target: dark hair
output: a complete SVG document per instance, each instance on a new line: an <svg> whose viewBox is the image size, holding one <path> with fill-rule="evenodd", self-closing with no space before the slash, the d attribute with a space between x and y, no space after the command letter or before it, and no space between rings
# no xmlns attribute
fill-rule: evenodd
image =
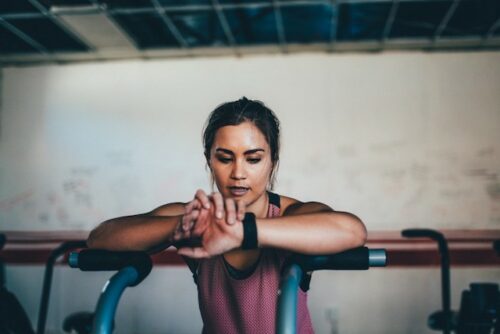
<svg viewBox="0 0 500 334"><path fill-rule="evenodd" d="M271 109L266 107L263 102L256 100L250 100L244 97L236 101L227 102L220 105L212 111L207 120L203 133L204 154L208 163L210 159L210 152L218 129L225 126L232 125L238 125L246 121L251 122L261 131L270 147L271 158L273 165L270 182L272 191L274 186L276 169L279 162L279 152L280 144L279 140L280 124L278 119Z"/></svg>

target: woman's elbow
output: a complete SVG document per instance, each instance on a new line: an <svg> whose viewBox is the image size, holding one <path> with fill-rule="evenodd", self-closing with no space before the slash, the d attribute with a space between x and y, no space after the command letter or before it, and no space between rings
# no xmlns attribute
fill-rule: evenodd
<svg viewBox="0 0 500 334"><path fill-rule="evenodd" d="M364 224L361 219L354 215L349 214L348 225L347 223L349 233L351 237L352 248L355 248L364 246L367 240L367 230Z"/></svg>
<svg viewBox="0 0 500 334"><path fill-rule="evenodd" d="M88 248L92 248L96 249L101 248L105 248L103 244L104 244L102 239L103 231L102 232L103 227L102 224L92 230L89 235L86 242Z"/></svg>

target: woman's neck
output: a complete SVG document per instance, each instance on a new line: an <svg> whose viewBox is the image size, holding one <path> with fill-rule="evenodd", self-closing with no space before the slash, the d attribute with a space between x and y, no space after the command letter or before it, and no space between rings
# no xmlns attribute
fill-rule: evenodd
<svg viewBox="0 0 500 334"><path fill-rule="evenodd" d="M258 218L266 218L268 213L269 201L269 197L266 190L254 203L247 207L247 211L250 212L254 213Z"/></svg>

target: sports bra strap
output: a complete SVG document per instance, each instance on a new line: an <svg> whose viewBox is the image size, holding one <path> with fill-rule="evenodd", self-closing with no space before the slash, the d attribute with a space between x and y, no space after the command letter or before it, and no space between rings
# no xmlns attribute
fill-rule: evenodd
<svg viewBox="0 0 500 334"><path fill-rule="evenodd" d="M269 203L278 207L278 208L282 207L280 205L280 196L277 194L273 193L269 191L268 190Z"/></svg>

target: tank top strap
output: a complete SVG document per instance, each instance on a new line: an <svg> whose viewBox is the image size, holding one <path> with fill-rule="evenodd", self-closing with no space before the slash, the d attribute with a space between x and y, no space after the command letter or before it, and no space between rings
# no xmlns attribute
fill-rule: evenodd
<svg viewBox="0 0 500 334"><path fill-rule="evenodd" d="M281 208L280 201L280 196L277 194L268 191L268 196L269 202L267 216L268 218L277 217L281 216L281 211L280 206Z"/></svg>
<svg viewBox="0 0 500 334"><path fill-rule="evenodd" d="M280 197L278 194L268 191L269 204L272 205L277 206L275 207L281 208L280 201Z"/></svg>

